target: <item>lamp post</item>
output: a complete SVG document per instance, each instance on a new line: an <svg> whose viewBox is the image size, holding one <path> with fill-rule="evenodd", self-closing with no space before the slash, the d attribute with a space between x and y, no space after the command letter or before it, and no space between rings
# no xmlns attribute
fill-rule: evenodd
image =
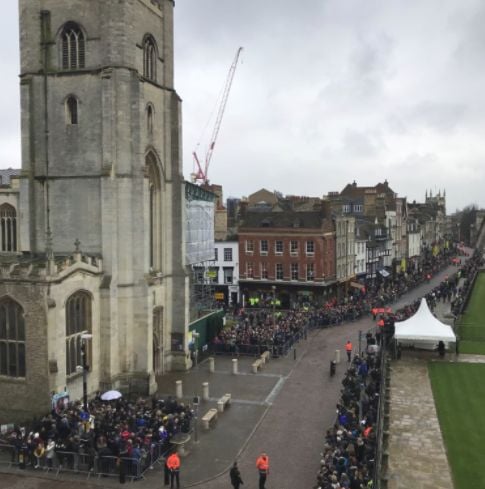
<svg viewBox="0 0 485 489"><path fill-rule="evenodd" d="M89 365L87 365L87 341L92 339L92 334L86 333L81 334L81 357L82 361L83 383L83 408L85 412L88 412L87 391L87 373L89 370Z"/></svg>

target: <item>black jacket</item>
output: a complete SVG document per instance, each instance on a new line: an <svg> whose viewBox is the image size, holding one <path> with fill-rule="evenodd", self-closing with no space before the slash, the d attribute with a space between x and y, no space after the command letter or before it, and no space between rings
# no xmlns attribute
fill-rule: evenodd
<svg viewBox="0 0 485 489"><path fill-rule="evenodd" d="M236 484L238 483L243 484L240 473L238 468L233 466L230 471L230 476L231 482L232 484Z"/></svg>

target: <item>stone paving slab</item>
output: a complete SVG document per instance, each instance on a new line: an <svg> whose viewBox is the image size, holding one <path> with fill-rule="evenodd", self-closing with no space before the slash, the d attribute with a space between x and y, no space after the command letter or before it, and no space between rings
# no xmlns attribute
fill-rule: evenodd
<svg viewBox="0 0 485 489"><path fill-rule="evenodd" d="M392 364L391 382L390 431L388 451L389 455L388 478L388 489L454 489L445 448L437 415L429 377L427 365L429 358L421 358L406 356Z"/></svg>

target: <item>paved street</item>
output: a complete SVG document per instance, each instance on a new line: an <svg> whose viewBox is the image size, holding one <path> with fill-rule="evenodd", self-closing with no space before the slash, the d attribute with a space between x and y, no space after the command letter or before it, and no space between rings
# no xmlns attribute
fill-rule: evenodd
<svg viewBox="0 0 485 489"><path fill-rule="evenodd" d="M229 391L233 398L232 406L220 416L216 427L207 433L199 432L199 443L189 443L189 452L182 462L181 482L184 488L196 486L202 489L220 489L230 487L227 470L237 456L246 488L257 487L256 458L261 451L267 451L272 466L266 487L282 489L310 488L315 484L320 452L325 431L334 421L336 403L339 397L342 376L345 370L345 362L339 364L336 377L329 378L329 363L337 349L343 350L345 340L350 339L357 349L359 329L365 331L374 325L371 318L333 328L312 332L296 346L296 360L292 351L286 358L272 359L260 374L250 374L250 359L240 357L239 376L231 375L231 358L216 357L216 373L209 374L207 363L201 363L196 369L186 373L166 375L160 382L160 395L174 394L174 380L183 380L185 397L189 398L199 392L202 381L210 381L210 401L201 407L201 414L215 405L217 398ZM82 481L46 481L39 478L5 475L0 475L0 488L51 489L90 489L94 487L110 487L119 485L115 479L103 479L89 483ZM451 267L427 284L423 285L402 299L398 305L414 300L433 287L446 275L456 270ZM150 471L144 480L136 483L139 487L159 488L161 483L161 467L157 466L154 471Z"/></svg>

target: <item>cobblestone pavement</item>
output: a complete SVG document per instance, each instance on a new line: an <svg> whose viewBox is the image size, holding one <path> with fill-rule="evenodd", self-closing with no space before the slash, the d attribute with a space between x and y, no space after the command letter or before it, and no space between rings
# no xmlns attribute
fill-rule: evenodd
<svg viewBox="0 0 485 489"><path fill-rule="evenodd" d="M346 340L350 339L357 349L359 330L365 331L375 324L368 318L359 321L328 329L314 331L297 345L295 356L293 351L285 358L271 360L262 373L250 374L250 359L240 358L240 375L231 375L231 358L216 357L216 372L209 375L207 365L203 363L190 372L167 375L160 379L160 395L174 395L174 380L183 380L184 394L188 400L196 393L200 394L201 382L210 381L210 400L201 407L201 415L210 407L214 407L218 398L229 391L233 398L232 406L220 416L216 427L208 432L199 432L199 442L188 445L188 454L182 461L181 481L184 488L196 486L200 489L224 489L230 487L227 471L233 460L238 459L246 489L257 488L256 457L263 450L270 454L271 470L267 484L268 489L308 489L314 487L325 430L335 421L335 405L339 398L342 377L346 368L344 360L338 365L336 377L329 377L329 364L337 349L342 350ZM86 489L120 486L115 479L103 479L86 481L74 480L57 481L45 479L46 475L27 473L20 475L0 474L0 489ZM400 299L395 308L419 298L438 283L445 275L453 272L451 267L433 279ZM162 487L162 468L158 465L147 473L144 480L135 482L135 486L153 489ZM416 452L411 452L407 464L414 463ZM395 479L406 480L395 471ZM398 487L422 487L408 484ZM414 380L411 386L418 386Z"/></svg>

